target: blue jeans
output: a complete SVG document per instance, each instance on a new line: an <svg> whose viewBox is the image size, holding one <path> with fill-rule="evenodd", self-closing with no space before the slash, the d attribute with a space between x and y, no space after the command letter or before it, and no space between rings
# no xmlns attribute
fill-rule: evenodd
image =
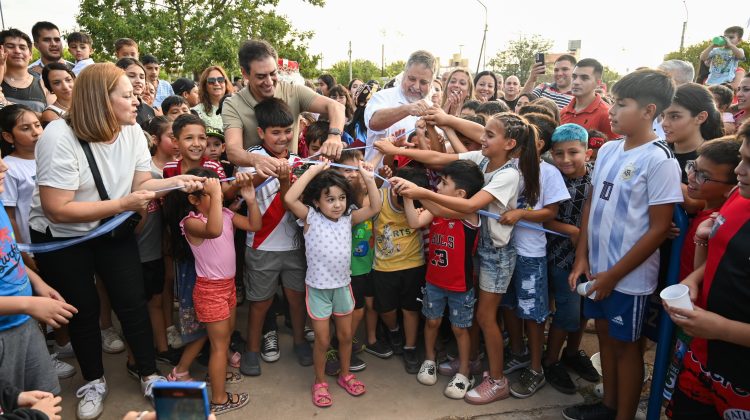
<svg viewBox="0 0 750 420"><path fill-rule="evenodd" d="M568 282L568 278L570 271L562 269L551 264L548 268L548 274L553 293L556 308L552 320L552 326L567 332L575 332L580 329L581 317L581 297L575 290L571 291Z"/></svg>
<svg viewBox="0 0 750 420"><path fill-rule="evenodd" d="M473 288L464 292L456 292L443 289L430 283L426 283L423 302L422 312L426 319L441 319L447 302L449 309L449 319L452 325L459 328L469 328L472 324L473 312L475 301L474 292Z"/></svg>
<svg viewBox="0 0 750 420"><path fill-rule="evenodd" d="M549 301L546 257L527 257L518 255L510 286L502 301L503 306L516 310L516 315L521 319L533 320L538 323L544 322L549 314Z"/></svg>

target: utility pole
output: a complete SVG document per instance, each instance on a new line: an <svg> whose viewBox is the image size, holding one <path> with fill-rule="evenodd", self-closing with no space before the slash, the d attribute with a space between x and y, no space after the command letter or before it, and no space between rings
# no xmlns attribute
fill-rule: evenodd
<svg viewBox="0 0 750 420"><path fill-rule="evenodd" d="M321 51L320 60L320 72L323 73L323 54Z"/></svg>
<svg viewBox="0 0 750 420"><path fill-rule="evenodd" d="M2 23L2 29L5 30L4 16L2 8L2 2L0 2L0 19Z"/></svg>
<svg viewBox="0 0 750 420"><path fill-rule="evenodd" d="M482 43L480 49L480 53L479 58L477 63L476 72L477 74L479 71L479 66L484 56L484 49L485 49L488 26L487 12L488 13L486 5L480 0L476 1L484 8L485 14L484 32L483 37ZM485 63L484 69L486 66L486 58Z"/></svg>
<svg viewBox="0 0 750 420"><path fill-rule="evenodd" d="M350 40L349 42L349 47L348 51L349 61L349 80L350 82L353 78L352 63L352 44Z"/></svg>
<svg viewBox="0 0 750 420"><path fill-rule="evenodd" d="M685 9L686 14L685 16L685 20L683 21L681 38L680 43L680 47L679 51L683 53L684 47L684 41L687 24L689 15L687 6L685 0L683 0L683 4Z"/></svg>
<svg viewBox="0 0 750 420"><path fill-rule="evenodd" d="M385 77L384 68L384 44L381 44L381 77Z"/></svg>

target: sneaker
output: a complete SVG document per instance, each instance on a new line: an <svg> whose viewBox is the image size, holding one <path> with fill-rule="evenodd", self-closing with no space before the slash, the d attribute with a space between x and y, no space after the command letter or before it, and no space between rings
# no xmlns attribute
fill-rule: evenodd
<svg viewBox="0 0 750 420"><path fill-rule="evenodd" d="M468 391L463 399L468 403L478 405L486 404L503 399L508 398L509 394L508 378L504 377L497 381L493 380L485 370L484 374L483 381L477 386Z"/></svg>
<svg viewBox="0 0 750 420"><path fill-rule="evenodd" d="M356 337L352 337L352 353L354 354L358 354L364 351L365 349L365 345L359 341Z"/></svg>
<svg viewBox="0 0 750 420"><path fill-rule="evenodd" d="M250 376L260 376L261 374L260 362L259 353L247 351L242 354L241 360L240 367L240 371L243 375Z"/></svg>
<svg viewBox="0 0 750 420"><path fill-rule="evenodd" d="M75 355L71 343L69 342L63 346L59 346L55 341L52 346L53 353L57 353L59 359L75 358Z"/></svg>
<svg viewBox="0 0 750 420"><path fill-rule="evenodd" d="M447 386L444 391L444 395L449 398L454 399L463 399L468 391L474 384L474 378L470 379L463 375L458 372L451 380Z"/></svg>
<svg viewBox="0 0 750 420"><path fill-rule="evenodd" d="M378 339L373 343L369 343L365 346L364 350L368 353L380 358L385 359L391 357L394 353L392 349L389 345Z"/></svg>
<svg viewBox="0 0 750 420"><path fill-rule="evenodd" d="M109 328L101 331L102 337L102 348L105 353L114 354L122 352L125 350L125 345L120 336L113 326Z"/></svg>
<svg viewBox="0 0 750 420"><path fill-rule="evenodd" d="M184 344L182 340L181 335L177 330L176 326L173 325L166 328L167 335L168 345L173 348L181 348Z"/></svg>
<svg viewBox="0 0 750 420"><path fill-rule="evenodd" d="M577 389L569 374L561 362L557 362L549 366L544 366L544 375L547 382L554 388L560 392L566 394L575 394Z"/></svg>
<svg viewBox="0 0 750 420"><path fill-rule="evenodd" d="M436 367L436 363L431 360L425 360L422 364L417 375L417 379L419 383L430 386L435 384L437 382Z"/></svg>
<svg viewBox="0 0 750 420"><path fill-rule="evenodd" d="M546 384L544 372L535 372L529 367L523 370L518 381L512 384L510 388L510 393L517 398L526 398L531 396L538 390Z"/></svg>
<svg viewBox="0 0 750 420"><path fill-rule="evenodd" d="M80 400L77 409L77 418L81 420L95 419L101 415L103 411L103 400L106 398L108 391L107 385L104 377L97 380L91 381L81 387L77 390L76 395Z"/></svg>
<svg viewBox="0 0 750 420"><path fill-rule="evenodd" d="M459 372L460 361L456 357L455 359L441 363L438 367L438 373L441 375L453 377ZM481 360L475 360L469 362L470 372L471 375L481 375L483 371L482 368L482 364Z"/></svg>
<svg viewBox="0 0 750 420"><path fill-rule="evenodd" d="M509 374L513 372L529 366L530 364L530 354L527 349L523 354L518 355L511 352L509 354L505 359L503 372L505 374Z"/></svg>
<svg viewBox="0 0 750 420"><path fill-rule="evenodd" d="M594 404L581 404L565 408L562 412L563 417L567 420L614 420L616 417L617 411L606 406L601 402Z"/></svg>
<svg viewBox="0 0 750 420"><path fill-rule="evenodd" d="M176 366L179 362L183 352L183 349L175 349L169 346L166 351L162 352L158 352L156 356L156 360L161 362L166 363L172 366Z"/></svg>
<svg viewBox="0 0 750 420"><path fill-rule="evenodd" d="M297 357L298 361L300 365L305 367L313 365L313 357L312 350L309 343L305 341L299 344L294 344L294 351Z"/></svg>
<svg viewBox="0 0 750 420"><path fill-rule="evenodd" d="M326 355L325 374L329 376L337 376L340 372L341 368L337 350L332 349L327 351Z"/></svg>
<svg viewBox="0 0 750 420"><path fill-rule="evenodd" d="M76 371L75 367L67 363L61 361L57 358L59 357L57 353L51 353L50 356L53 368L57 375L58 379L65 379L71 377L75 375Z"/></svg>
<svg viewBox="0 0 750 420"><path fill-rule="evenodd" d="M572 356L567 356L564 349L561 359L561 363L568 368L572 370L585 380L594 383L599 382L600 376L596 369L594 367L590 359L582 349Z"/></svg>
<svg viewBox="0 0 750 420"><path fill-rule="evenodd" d="M350 372L359 372L365 370L367 366L366 362L362 360L358 357L352 352L350 359L350 366L349 368Z"/></svg>
<svg viewBox="0 0 750 420"><path fill-rule="evenodd" d="M268 363L277 361L280 357L280 351L278 341L278 334L276 330L272 330L263 335L262 341L261 352L260 352L262 360Z"/></svg>
<svg viewBox="0 0 750 420"><path fill-rule="evenodd" d="M403 358L406 372L410 374L417 374L420 369L420 364L416 349L403 349Z"/></svg>
<svg viewBox="0 0 750 420"><path fill-rule="evenodd" d="M315 341L315 335L314 330L310 327L305 325L304 330L304 334L305 340L311 343Z"/></svg>
<svg viewBox="0 0 750 420"><path fill-rule="evenodd" d="M399 355L403 353L403 349L404 343L401 333L400 329L394 331L389 331L389 338L390 344L394 354Z"/></svg>
<svg viewBox="0 0 750 420"><path fill-rule="evenodd" d="M147 377L145 380L141 379L141 388L145 398L147 398L152 404L152 406L154 402L153 397L153 385L158 382L168 382L167 378L158 374L153 374Z"/></svg>

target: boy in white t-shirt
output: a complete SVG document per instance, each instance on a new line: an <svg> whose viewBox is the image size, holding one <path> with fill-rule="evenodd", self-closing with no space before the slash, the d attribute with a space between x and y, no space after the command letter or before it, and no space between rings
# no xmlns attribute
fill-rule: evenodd
<svg viewBox="0 0 750 420"><path fill-rule="evenodd" d="M263 350L261 354L261 335L263 324L280 281L289 305L294 339L294 350L302 367L312 365L312 350L304 337L305 309L305 287L306 259L299 228L296 224L294 216L284 208L283 198L290 186L290 168L302 159L289 152L288 147L293 137L294 117L284 101L277 98L269 98L256 105L255 112L258 122L258 132L263 144L248 149L248 151L277 159L277 177L266 184L255 194L262 214L262 228L256 232L248 232L245 253L244 281L247 299L250 303L247 350L242 356L240 369L243 374L251 376L260 376L259 356L267 362L277 361L280 355L277 332L272 330L263 335ZM256 175L253 179L257 187L267 179L257 174L254 168L240 167L239 172L251 172Z"/></svg>
<svg viewBox="0 0 750 420"><path fill-rule="evenodd" d="M581 405L565 408L562 415L567 419L602 418L635 418L643 379L643 355L639 344L646 300L656 290L659 267L659 247L670 229L674 205L683 201L680 185L680 167L668 145L652 132L652 121L670 104L675 92L674 82L662 71L647 69L628 74L612 88L616 102L609 111L613 131L625 137L621 140L608 141L600 150L593 175L592 192L586 203L574 265L568 280L572 290L580 276L584 275L594 282L584 303L584 317L595 319L601 354L604 391L603 401L593 405Z"/></svg>

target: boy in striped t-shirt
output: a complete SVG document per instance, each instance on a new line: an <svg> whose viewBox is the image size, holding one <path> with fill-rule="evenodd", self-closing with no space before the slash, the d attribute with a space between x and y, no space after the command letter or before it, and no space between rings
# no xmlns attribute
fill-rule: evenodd
<svg viewBox="0 0 750 420"><path fill-rule="evenodd" d="M603 401L593 405L580 405L566 408L563 412L565 419L616 418L629 419L635 417L641 391L643 355L639 343L646 300L656 289L659 266L659 247L670 229L674 204L682 202L679 165L669 147L652 132L652 122L670 104L675 92L674 82L662 71L646 69L628 74L612 88L616 100L609 113L613 131L625 139L606 142L600 150L593 175L592 192L586 203L574 265L568 280L572 290L582 274L594 282L584 303L584 316L595 319L601 354L604 391Z"/></svg>
<svg viewBox="0 0 750 420"><path fill-rule="evenodd" d="M261 145L250 148L247 152L259 154L277 159L277 177L266 184L255 194L262 216L262 228L256 232L248 232L246 242L244 280L246 291L246 299L251 303L248 318L248 346L241 359L240 371L247 376L257 376L261 373L260 358L267 362L277 361L280 355L277 332L273 329L263 334L263 353L261 353L261 334L265 319L280 281L289 305L293 333L294 351L302 367L312 365L312 350L304 337L305 309L305 287L306 259L299 229L292 214L284 208L283 197L290 187L290 168L301 159L289 151L288 147L293 137L294 118L286 103L277 98L269 98L256 105L255 112L258 122L258 133L262 141ZM240 167L237 172L251 172L256 174L253 179L257 186L267 180L250 167Z"/></svg>

